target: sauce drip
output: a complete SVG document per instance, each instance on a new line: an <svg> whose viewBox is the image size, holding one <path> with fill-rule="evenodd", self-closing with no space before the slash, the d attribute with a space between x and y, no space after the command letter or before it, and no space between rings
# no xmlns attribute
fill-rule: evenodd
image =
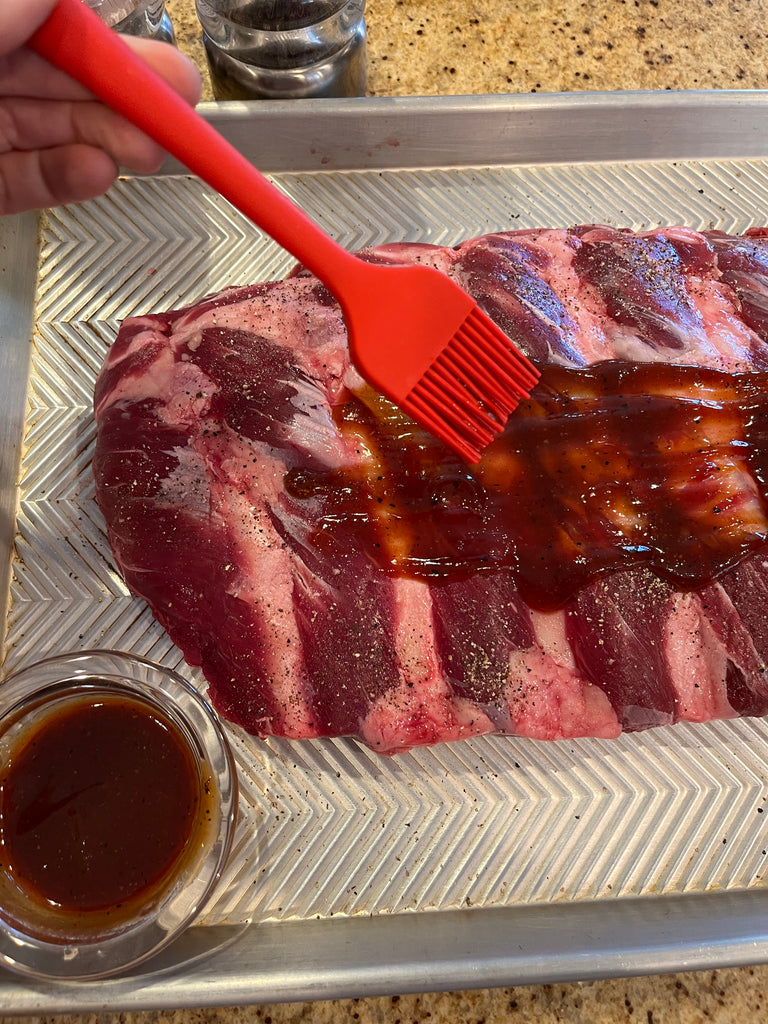
<svg viewBox="0 0 768 1024"><path fill-rule="evenodd" d="M186 740L171 719L147 700L108 693L74 697L55 706L40 722L22 732L0 777L0 862L28 898L62 912L83 914L107 909L118 917L153 897L183 855L194 834L201 797L200 772Z"/></svg>
<svg viewBox="0 0 768 1024"><path fill-rule="evenodd" d="M295 499L314 502L312 544L342 554L348 544L364 550L383 571L439 583L505 567L512 571L522 598L535 609L558 609L599 575L642 565L683 591L705 586L761 547L768 534L768 372L737 374L691 366L608 361L579 369L545 364L539 383L475 466L466 466L379 396L369 392L351 396L334 410L337 424L357 453L348 466L328 472L298 468L288 471L285 488Z"/></svg>

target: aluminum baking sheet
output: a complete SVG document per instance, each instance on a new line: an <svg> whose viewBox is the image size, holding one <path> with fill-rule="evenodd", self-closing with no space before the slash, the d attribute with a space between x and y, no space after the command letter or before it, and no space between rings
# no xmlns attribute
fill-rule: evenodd
<svg viewBox="0 0 768 1024"><path fill-rule="evenodd" d="M106 983L37 986L0 973L0 1009L19 1012L213 1005L557 980L768 960L768 812L768 722L745 720L663 728L613 741L584 740L550 743L490 736L383 759L352 740L258 741L230 728L242 788L236 844L219 897L185 939L134 975ZM207 115L287 193L350 249L398 239L449 245L493 230L599 222L638 229L673 223L738 232L765 220L768 207L768 94L686 93L504 98L325 101L209 107ZM203 677L188 668L143 604L130 596L112 565L90 475L93 381L123 318L191 302L220 287L282 276L293 261L208 188L169 162L159 176L122 179L104 198L0 224L4 329L2 516L9 548L5 668L8 672L48 653L98 646L128 649L180 670L204 691Z"/></svg>

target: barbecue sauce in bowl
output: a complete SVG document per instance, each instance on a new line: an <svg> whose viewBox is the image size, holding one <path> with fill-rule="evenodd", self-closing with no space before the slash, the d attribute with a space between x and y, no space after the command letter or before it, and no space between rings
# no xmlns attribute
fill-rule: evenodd
<svg viewBox="0 0 768 1024"><path fill-rule="evenodd" d="M170 716L145 699L100 688L98 680L88 680L88 693L64 696L12 743L0 779L0 860L7 877L39 911L41 929L65 934L72 927L64 921L77 922L73 931L113 929L147 907L190 848L208 827L210 780L201 772L187 738Z"/></svg>
<svg viewBox="0 0 768 1024"><path fill-rule="evenodd" d="M232 754L216 715L194 688L174 672L123 652L91 651L48 658L16 673L0 684L0 959L12 968L38 977L68 979L106 977L143 962L164 948L196 919L214 892L233 842L238 783Z"/></svg>

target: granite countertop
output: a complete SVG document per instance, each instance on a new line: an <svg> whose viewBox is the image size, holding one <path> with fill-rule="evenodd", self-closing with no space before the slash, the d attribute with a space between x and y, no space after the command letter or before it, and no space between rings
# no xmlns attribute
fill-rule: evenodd
<svg viewBox="0 0 768 1024"><path fill-rule="evenodd" d="M683 4L676 0L533 0L368 0L368 93L373 96L544 92L591 90L762 88L768 86L768 0L704 0ZM359 1024L522 1024L567 1021L573 1024L610 1024L630 1021L645 1024L698 1024L706 1019L723 1023L761 1019L768 985L768 965L638 978L474 991L220 1009L70 1016L59 1021L81 1024L154 1024L159 1020L180 1024L296 1024L301 1021ZM205 61L192 0L167 0L180 45L205 72ZM212 98L210 84L204 74L204 98Z"/></svg>
<svg viewBox="0 0 768 1024"><path fill-rule="evenodd" d="M367 0L368 56L368 94L376 96L545 92L585 90L764 88L768 85L768 0L701 0L684 4L674 0L529 0L523 4L510 0ZM180 47L204 67L205 62L193 0L168 0L167 6L176 28ZM205 98L212 98L208 81Z"/></svg>

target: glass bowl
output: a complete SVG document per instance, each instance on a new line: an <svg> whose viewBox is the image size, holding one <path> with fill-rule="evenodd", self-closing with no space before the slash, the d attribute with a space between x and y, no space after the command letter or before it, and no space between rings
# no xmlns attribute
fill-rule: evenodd
<svg viewBox="0 0 768 1024"><path fill-rule="evenodd" d="M67 980L107 977L136 966L166 947L196 919L212 896L231 848L237 804L237 778L231 752L217 716L195 689L174 672L127 653L94 650L51 657L14 673L0 685L0 963L40 978Z"/></svg>

